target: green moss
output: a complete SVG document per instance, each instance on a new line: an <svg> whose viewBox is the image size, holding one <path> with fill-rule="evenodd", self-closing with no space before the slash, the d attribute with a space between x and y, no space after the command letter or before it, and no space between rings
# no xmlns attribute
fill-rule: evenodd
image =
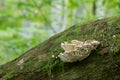
<svg viewBox="0 0 120 80"><path fill-rule="evenodd" d="M112 56L118 53L120 49L120 44L119 46L120 40L120 34L116 34L119 33L120 33L120 31L117 30L117 28L120 28L120 20L118 17L118 21L116 18L115 20L109 19L110 20L97 21L94 23L89 24L81 26L80 28L80 26L76 25L65 31L61 33L63 35L61 36L56 40L55 40L53 45L50 48L48 52L49 52L50 56L53 55L57 55L62 52L63 52L63 51L60 46L61 42L67 41L68 42L69 42L74 39L81 40L81 41L89 39L95 39L101 42L101 46L100 47L101 49L105 47L109 47L108 46L110 47L110 51L108 51L110 57L111 54ZM55 66L51 66L53 67L48 69L51 69L55 67L59 68L61 70L60 68L62 68L63 72L65 68L64 67L60 67L65 63L60 64L58 64L62 62L59 60L58 60ZM54 63L56 60L53 60L52 63L53 65ZM83 70L87 71L85 69L85 68ZM95 57L97 56L92 57L95 58ZM50 61L49 61L50 63L52 62ZM97 52L96 53L97 55Z"/></svg>
<svg viewBox="0 0 120 80"><path fill-rule="evenodd" d="M15 76L14 74L16 73L13 71L8 73L6 73L8 74L4 76L2 80L11 80L11 78Z"/></svg>
<svg viewBox="0 0 120 80"><path fill-rule="evenodd" d="M82 25L77 24L66 30L60 33L59 33L47 40L43 43L37 46L32 50L34 51L28 51L26 55L28 56L25 62L22 66L24 67L22 68L24 69L20 70L20 66L15 66L16 62L13 61L12 65L8 65L6 68L8 69L6 75L5 74L6 80L8 77L8 79L14 76L16 74L14 74L9 71L14 71L14 68L16 72L30 72L32 73L27 75L29 75L29 77L37 72L45 72L49 77L49 79L54 80L81 80L88 80L86 79L95 80L108 80L109 76L113 78L112 79L118 76L119 79L120 77L120 76L117 75L120 73L120 54L120 18L118 17L116 18L114 18L99 20L86 24ZM58 58L52 58L52 54L53 55L57 56L59 53L63 52L63 50L60 46L61 43L66 41L69 42L74 39L76 39L82 41L89 39L95 39L101 42L100 48L99 46L98 49L92 52L92 53L89 57L84 60L79 62L69 63L64 63ZM48 57L45 58L45 61L39 61L38 56L39 56L43 54L47 54ZM107 54L100 55L99 52L106 50ZM105 49L103 49L107 47L109 47L109 50ZM115 67L115 65L119 66L119 67ZM111 72L112 70L112 74L110 74ZM30 53L30 57L29 55Z"/></svg>

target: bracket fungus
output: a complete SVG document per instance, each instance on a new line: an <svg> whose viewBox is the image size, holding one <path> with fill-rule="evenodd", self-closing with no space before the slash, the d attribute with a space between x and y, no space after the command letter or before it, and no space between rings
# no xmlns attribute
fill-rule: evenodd
<svg viewBox="0 0 120 80"><path fill-rule="evenodd" d="M61 61L66 62L72 62L84 60L86 58L90 55L92 50L96 49L97 47L100 43L99 41L95 40L88 40L84 41L72 40L71 43L66 42L62 43L61 42L61 46L65 51L64 52L59 54L58 57L59 57Z"/></svg>

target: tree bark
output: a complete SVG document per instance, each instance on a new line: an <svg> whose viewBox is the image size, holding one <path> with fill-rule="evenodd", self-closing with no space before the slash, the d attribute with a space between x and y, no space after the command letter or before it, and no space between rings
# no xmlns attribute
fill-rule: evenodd
<svg viewBox="0 0 120 80"><path fill-rule="evenodd" d="M81 25L79 24L75 25L64 31L55 35L42 43L33 48L26 52L22 55L16 59L6 64L0 66L0 80L119 80L120 78L120 31L120 17L112 17L114 18L110 18L99 20L98 20ZM102 43L101 44L96 50L92 51L91 55L85 59L81 61L70 63L66 63L62 62L59 58L52 58L52 54L53 55L56 57L59 53L63 52L62 47L61 49L60 45L62 42L74 40L74 39L82 41L90 39L94 39L99 41Z"/></svg>

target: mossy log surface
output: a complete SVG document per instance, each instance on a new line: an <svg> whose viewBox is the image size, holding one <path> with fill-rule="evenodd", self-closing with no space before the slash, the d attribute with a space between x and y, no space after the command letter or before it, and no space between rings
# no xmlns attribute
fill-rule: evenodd
<svg viewBox="0 0 120 80"><path fill-rule="evenodd" d="M0 67L0 80L120 80L120 17L113 17L115 18L110 18L98 20L81 25L79 24L75 25L64 31L55 35L42 43L33 48L26 52L22 55L16 59L8 63L1 66ZM96 50L92 51L91 55L85 59L81 61L70 63L64 63L58 58L52 58L52 54L53 55L57 56L59 53L63 52L63 50L60 46L61 42L69 41L73 40L74 39L81 41L87 40L90 39L94 39L100 41L101 43L100 45Z"/></svg>

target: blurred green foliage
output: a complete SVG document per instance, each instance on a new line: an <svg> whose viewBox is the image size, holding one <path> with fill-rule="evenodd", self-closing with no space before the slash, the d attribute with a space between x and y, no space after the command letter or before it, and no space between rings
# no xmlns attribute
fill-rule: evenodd
<svg viewBox="0 0 120 80"><path fill-rule="evenodd" d="M0 0L0 64L2 64L4 63L12 60L19 56L26 51L31 48L47 39L51 36L55 34L64 30L70 26L77 23L80 23L93 20L107 17L115 15L119 15L120 11L120 0L75 0Z"/></svg>

